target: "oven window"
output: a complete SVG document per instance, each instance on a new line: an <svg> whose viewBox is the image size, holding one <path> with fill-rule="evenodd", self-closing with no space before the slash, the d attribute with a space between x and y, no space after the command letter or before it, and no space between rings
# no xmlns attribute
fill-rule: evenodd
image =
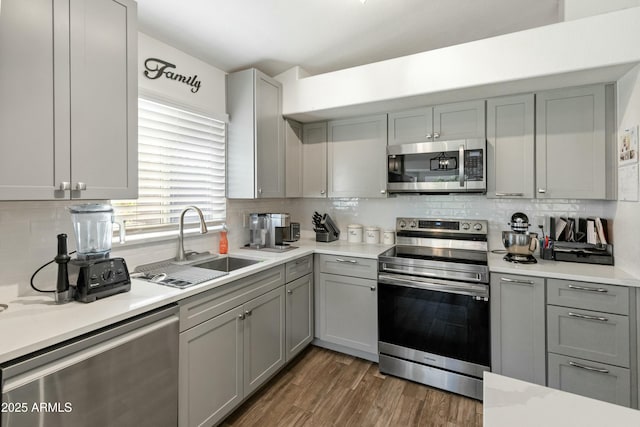
<svg viewBox="0 0 640 427"><path fill-rule="evenodd" d="M475 300L470 296L391 285L380 283L378 290L378 320L380 341L408 348L478 364L484 366L490 367L489 312L489 302Z"/></svg>

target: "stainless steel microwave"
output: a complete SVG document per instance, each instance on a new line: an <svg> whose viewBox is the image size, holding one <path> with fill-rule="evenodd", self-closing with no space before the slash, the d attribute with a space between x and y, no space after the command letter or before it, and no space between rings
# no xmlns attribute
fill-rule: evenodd
<svg viewBox="0 0 640 427"><path fill-rule="evenodd" d="M467 139L460 140L425 142L387 146L388 166L387 191L391 193L439 193L472 192L482 193L486 192L486 139Z"/></svg>

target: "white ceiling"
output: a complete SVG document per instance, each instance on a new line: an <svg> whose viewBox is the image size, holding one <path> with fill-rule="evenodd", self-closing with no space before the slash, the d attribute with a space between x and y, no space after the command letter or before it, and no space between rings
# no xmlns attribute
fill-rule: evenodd
<svg viewBox="0 0 640 427"><path fill-rule="evenodd" d="M364 4L357 0L138 0L139 27L142 32L195 56L226 72L255 67L273 76L297 65L314 74L322 73L535 27L546 25L560 21L560 7L562 0L367 0Z"/></svg>

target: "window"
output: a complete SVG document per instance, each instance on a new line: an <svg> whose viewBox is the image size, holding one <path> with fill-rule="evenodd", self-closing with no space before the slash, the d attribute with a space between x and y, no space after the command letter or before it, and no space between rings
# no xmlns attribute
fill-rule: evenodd
<svg viewBox="0 0 640 427"><path fill-rule="evenodd" d="M137 200L126 200L112 201L116 215L121 220L125 221L127 233L145 233L175 228L179 220L180 213L186 206L194 205L201 209L207 221L224 221L226 214L225 185L225 123L200 114L139 98L138 144L139 196ZM195 214L190 210L189 215Z"/></svg>

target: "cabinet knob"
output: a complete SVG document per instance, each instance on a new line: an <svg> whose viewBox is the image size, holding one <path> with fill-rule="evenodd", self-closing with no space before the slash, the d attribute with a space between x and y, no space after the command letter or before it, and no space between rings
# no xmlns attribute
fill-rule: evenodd
<svg viewBox="0 0 640 427"><path fill-rule="evenodd" d="M242 313L241 312L238 316L239 319L243 320L245 317L246 316Z"/></svg>
<svg viewBox="0 0 640 427"><path fill-rule="evenodd" d="M293 293L292 290L287 290L287 294L291 295Z"/></svg>
<svg viewBox="0 0 640 427"><path fill-rule="evenodd" d="M382 194L386 194L386 189L385 191L384 189L379 192Z"/></svg>
<svg viewBox="0 0 640 427"><path fill-rule="evenodd" d="M82 182L77 182L77 184L75 186L75 190L82 191L87 189L86 183Z"/></svg>
<svg viewBox="0 0 640 427"><path fill-rule="evenodd" d="M262 189L260 188L258 188L258 194L262 194Z"/></svg>
<svg viewBox="0 0 640 427"><path fill-rule="evenodd" d="M371 291L375 291L376 289L376 287L375 286L371 286L370 289Z"/></svg>
<svg viewBox="0 0 640 427"><path fill-rule="evenodd" d="M59 184L59 190L63 191L70 190L71 188L71 183L69 182L64 181Z"/></svg>
<svg viewBox="0 0 640 427"><path fill-rule="evenodd" d="M246 310L244 314L247 316L251 316L252 315L252 311L250 310Z"/></svg>
<svg viewBox="0 0 640 427"><path fill-rule="evenodd" d="M320 193L322 195L326 194L325 193L325 190L321 190Z"/></svg>
<svg viewBox="0 0 640 427"><path fill-rule="evenodd" d="M426 133L426 139L430 139L432 138L432 134L428 133L427 135Z"/></svg>
<svg viewBox="0 0 640 427"><path fill-rule="evenodd" d="M538 193L546 193L546 189L540 188L538 189Z"/></svg>
<svg viewBox="0 0 640 427"><path fill-rule="evenodd" d="M434 139L440 138L439 137L441 136L440 133L436 132L435 131L433 135Z"/></svg>

